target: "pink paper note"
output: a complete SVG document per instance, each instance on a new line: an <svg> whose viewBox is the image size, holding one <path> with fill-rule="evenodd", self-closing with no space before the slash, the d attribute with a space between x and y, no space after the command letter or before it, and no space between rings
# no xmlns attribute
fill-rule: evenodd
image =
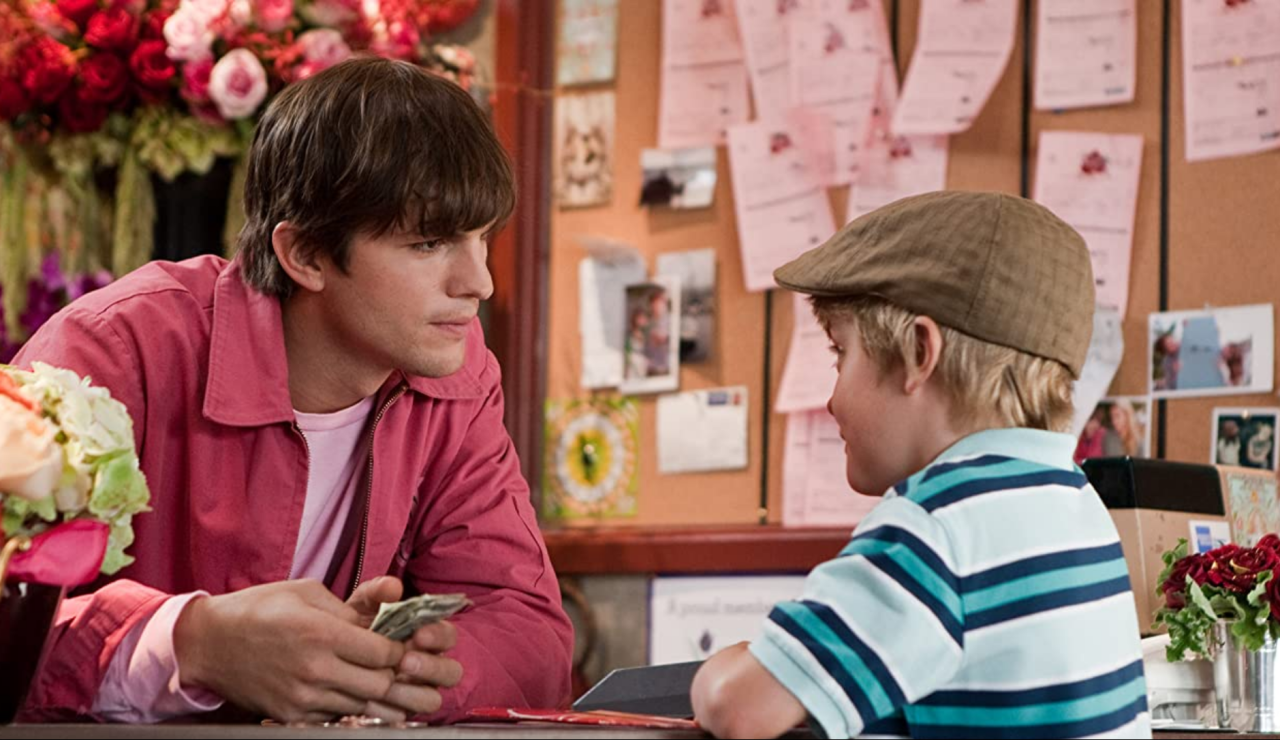
<svg viewBox="0 0 1280 740"><path fill-rule="evenodd" d="M698 66L743 60L743 50L739 39L734 0L663 0L663 66Z"/></svg>
<svg viewBox="0 0 1280 740"><path fill-rule="evenodd" d="M659 107L659 146L663 148L682 148L723 144L726 127L750 120L750 103L747 73L732 0L664 0L662 76Z"/></svg>
<svg viewBox="0 0 1280 740"><path fill-rule="evenodd" d="M859 178L850 191L847 217L849 221L902 198L945 189L947 176L948 154L948 136L892 136L883 131L874 136L868 148L867 158Z"/></svg>
<svg viewBox="0 0 1280 740"><path fill-rule="evenodd" d="M785 116L791 105L789 59L790 55L788 28L792 18L806 9L813 0L736 0L740 34L750 75L757 119L778 119Z"/></svg>
<svg viewBox="0 0 1280 740"><path fill-rule="evenodd" d="M725 63L690 67L668 67L664 69L660 101L659 146L665 149L675 149L724 144L728 127L749 121L750 105L746 67L740 62Z"/></svg>
<svg viewBox="0 0 1280 740"><path fill-rule="evenodd" d="M776 287L772 271L820 244L835 233L834 219L823 183L803 145L802 128L794 119L777 123L759 122L731 127L728 134L730 160L737 223L746 286L749 291L760 291Z"/></svg>
<svg viewBox="0 0 1280 740"><path fill-rule="evenodd" d="M1127 307L1133 235L1141 170L1143 139L1141 135L1053 131L1044 131L1040 138L1033 198L1072 226L1084 237L1092 258L1097 304L1117 311L1123 319Z"/></svg>
<svg viewBox="0 0 1280 740"><path fill-rule="evenodd" d="M795 527L854 527L881 501L879 497L861 495L850 488L847 481L844 445L834 418L824 410L792 414L788 416L783 469L783 525Z"/></svg>
<svg viewBox="0 0 1280 740"><path fill-rule="evenodd" d="M1003 74L1014 45L1018 12L1016 0L924 0L921 12L918 41L892 124L892 131L897 135L958 133L968 129L981 111Z"/></svg>
<svg viewBox="0 0 1280 740"><path fill-rule="evenodd" d="M881 74L881 55L851 46L847 32L834 22L815 18L793 20L791 27L792 40L791 91L793 104L822 111L831 117L834 132L832 170L828 184L848 184L857 178L871 133Z"/></svg>
<svg viewBox="0 0 1280 740"><path fill-rule="evenodd" d="M1280 148L1280 4L1274 0L1261 0L1232 4L1219 0L1183 0L1183 44L1186 138L1186 157L1190 161L1242 155Z"/></svg>
<svg viewBox="0 0 1280 740"><path fill-rule="evenodd" d="M825 408L836 383L837 374L828 336L815 317L807 299L799 294L793 294L794 325L786 362L774 410L779 413L791 413Z"/></svg>
<svg viewBox="0 0 1280 740"><path fill-rule="evenodd" d="M1110 105L1131 102L1135 97L1137 28L1135 0L1041 0L1038 4L1034 95L1036 109L1048 110Z"/></svg>

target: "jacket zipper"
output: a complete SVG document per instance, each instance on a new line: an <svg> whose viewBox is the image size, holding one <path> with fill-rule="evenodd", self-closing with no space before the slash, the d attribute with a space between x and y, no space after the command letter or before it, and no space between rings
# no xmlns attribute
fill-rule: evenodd
<svg viewBox="0 0 1280 740"><path fill-rule="evenodd" d="M376 415L370 430L368 448L368 462L364 508L361 527L361 533L357 556L355 575L346 598L350 599L361 582L368 537L368 529L372 495L374 464L374 439L377 427L390 406L405 392L406 386L402 383L383 404Z"/></svg>

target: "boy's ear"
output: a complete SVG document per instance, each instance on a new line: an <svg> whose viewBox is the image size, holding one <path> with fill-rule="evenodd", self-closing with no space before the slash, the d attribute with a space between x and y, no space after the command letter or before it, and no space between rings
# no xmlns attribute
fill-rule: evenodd
<svg viewBox="0 0 1280 740"><path fill-rule="evenodd" d="M273 229L272 238L273 250L282 268L299 287L310 292L320 292L324 287L324 272L319 261L319 251L307 247L300 238L297 230L289 221L282 221Z"/></svg>
<svg viewBox="0 0 1280 740"><path fill-rule="evenodd" d="M926 316L918 316L914 319L912 330L914 334L915 363L907 363L905 378L904 391L909 395L921 390L937 369L944 343L940 327L934 320Z"/></svg>

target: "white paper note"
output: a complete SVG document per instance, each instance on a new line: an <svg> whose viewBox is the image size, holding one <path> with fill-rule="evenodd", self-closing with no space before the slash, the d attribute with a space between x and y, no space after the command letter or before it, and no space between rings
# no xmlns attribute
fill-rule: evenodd
<svg viewBox="0 0 1280 740"><path fill-rule="evenodd" d="M590 255L579 263L580 331L582 346L581 386L586 390L617 387L623 380L623 351L625 336L625 286L643 281L647 275L647 268L638 250L625 243L598 237L589 237L580 239Z"/></svg>
<svg viewBox="0 0 1280 740"><path fill-rule="evenodd" d="M802 575L770 576L736 576L658 576L650 582L648 646L650 664L657 665L704 660L717 652L740 642L758 639L767 621L767 617L777 603L801 598L806 578Z"/></svg>
<svg viewBox="0 0 1280 740"><path fill-rule="evenodd" d="M783 465L783 522L785 526L808 527L855 527L882 499L855 493L848 485L844 444L834 418L824 410L795 413L787 417L786 446Z"/></svg>
<svg viewBox="0 0 1280 740"><path fill-rule="evenodd" d="M837 375L834 356L830 349L830 341L825 331L817 320L806 298L798 293L793 296L794 326L785 366L774 409L779 413L789 413L825 408L835 386Z"/></svg>
<svg viewBox="0 0 1280 740"><path fill-rule="evenodd" d="M1132 247L1142 161L1143 137L1138 134L1111 134L1056 131L1044 131L1039 140L1034 198L1078 231L1085 238L1092 260L1097 304L1117 310L1123 320L1127 308Z"/></svg>
<svg viewBox="0 0 1280 740"><path fill-rule="evenodd" d="M1074 383L1073 402L1074 410L1072 428L1072 437L1079 438L1100 400L1106 396L1124 355L1124 340L1120 316L1116 311L1099 307L1095 312L1093 332L1087 358L1081 372L1081 377Z"/></svg>
<svg viewBox="0 0 1280 740"><path fill-rule="evenodd" d="M1194 161L1248 154L1280 148L1280 3L1270 0L1230 3L1219 0L1183 0L1182 33L1187 160Z"/></svg>
<svg viewBox="0 0 1280 740"><path fill-rule="evenodd" d="M729 151L737 222L746 286L750 292L775 288L774 270L821 244L835 232L834 219L822 180L802 145L803 137L793 123L756 122L733 127L729 132Z"/></svg>
<svg viewBox="0 0 1280 740"><path fill-rule="evenodd" d="M1067 109L1118 104L1134 101L1136 85L1136 55L1137 37L1136 0L1041 0L1038 4L1034 93L1036 108L1040 110Z"/></svg>
<svg viewBox="0 0 1280 740"><path fill-rule="evenodd" d="M660 473L667 474L745 469L748 465L748 395L746 386L732 387L688 392L660 397L658 401L657 418Z"/></svg>

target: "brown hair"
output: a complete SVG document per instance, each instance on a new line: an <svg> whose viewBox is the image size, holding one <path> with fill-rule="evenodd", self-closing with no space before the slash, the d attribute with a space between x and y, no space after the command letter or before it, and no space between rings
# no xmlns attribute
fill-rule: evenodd
<svg viewBox="0 0 1280 740"><path fill-rule="evenodd" d="M1073 417L1073 378L1070 370L1060 362L981 340L939 324L943 340L943 347L935 375L952 401L953 420L964 426L996 426L1068 431ZM916 342L913 326L916 315L880 297L860 296L836 298L814 297L812 303L815 314L829 335L835 322L852 322L859 333L863 348L882 374L916 361Z"/></svg>
<svg viewBox="0 0 1280 740"><path fill-rule="evenodd" d="M352 237L361 233L377 237L396 229L415 230L423 237L449 237L494 223L498 230L515 208L515 187L510 162L484 113L466 91L450 81L406 62L359 56L286 88L267 110L257 128L249 155L244 199L246 222L237 240L245 281L264 293L287 299L296 287L280 265L272 248L272 231L282 220L292 223L305 247L329 255L342 270L348 265Z"/></svg>

